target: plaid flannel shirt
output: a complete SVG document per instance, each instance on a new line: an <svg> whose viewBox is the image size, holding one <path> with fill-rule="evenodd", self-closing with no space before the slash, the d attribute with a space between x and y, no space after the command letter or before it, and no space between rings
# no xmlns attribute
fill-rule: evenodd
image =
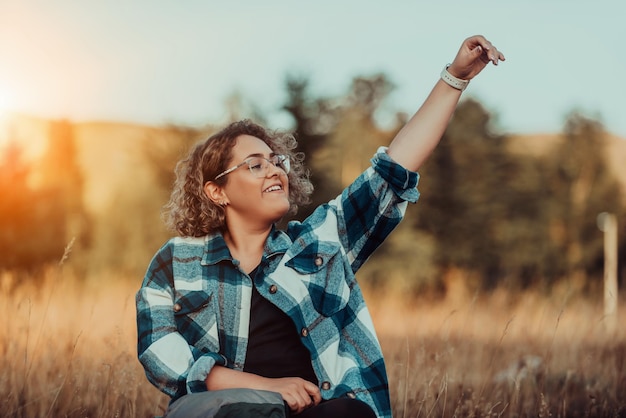
<svg viewBox="0 0 626 418"><path fill-rule="evenodd" d="M372 165L335 199L320 207L303 222L290 222L286 231L272 230L268 237L256 282L259 293L285 312L294 322L294 332L298 332L310 354L323 398L328 399L344 396L355 397L369 404L380 417L391 417L391 411L387 378L382 352L371 319L355 277L355 272L398 224L405 213L407 202L416 202L419 196L417 189L418 175L396 164L381 147L371 160ZM243 371L247 346L252 284L250 277L239 269L220 233L198 238L173 238L164 245L153 258L137 296L138 354L149 381L174 400L188 393L206 391L205 379L215 364Z"/></svg>

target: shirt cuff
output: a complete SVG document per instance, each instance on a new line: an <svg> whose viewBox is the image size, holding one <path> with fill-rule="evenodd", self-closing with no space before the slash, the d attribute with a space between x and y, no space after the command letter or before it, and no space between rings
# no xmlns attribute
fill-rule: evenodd
<svg viewBox="0 0 626 418"><path fill-rule="evenodd" d="M415 172L406 169L391 158L387 153L388 147L379 147L376 153L371 160L372 166L377 173L388 183L393 191L402 199L409 202L414 203L419 199L419 193L417 187L419 180L419 174Z"/></svg>
<svg viewBox="0 0 626 418"><path fill-rule="evenodd" d="M206 382L207 377L215 365L219 365L226 366L226 361L221 355L214 353L208 353L199 358L194 363L190 368L188 372L186 385L187 393L203 392L207 391Z"/></svg>

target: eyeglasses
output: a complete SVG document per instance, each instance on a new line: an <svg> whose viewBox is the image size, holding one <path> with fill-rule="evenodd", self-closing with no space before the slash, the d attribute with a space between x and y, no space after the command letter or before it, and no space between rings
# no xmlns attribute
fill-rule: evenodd
<svg viewBox="0 0 626 418"><path fill-rule="evenodd" d="M258 178L266 177L270 169L270 164L280 169L288 174L290 170L290 161L288 156L276 154L271 156L269 159L260 156L248 158L241 163L224 171L215 177L214 181L234 171L240 167L247 165L252 175Z"/></svg>

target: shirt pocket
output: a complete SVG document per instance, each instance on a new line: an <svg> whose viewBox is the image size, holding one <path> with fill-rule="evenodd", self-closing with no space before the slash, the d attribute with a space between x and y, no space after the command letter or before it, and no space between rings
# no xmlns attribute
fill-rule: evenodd
<svg viewBox="0 0 626 418"><path fill-rule="evenodd" d="M345 259L338 244L326 242L311 243L285 264L299 273L302 281L307 287L308 293L314 308L322 315L330 317L345 308L349 300L350 294L350 288L346 281L346 264Z"/></svg>
<svg viewBox="0 0 626 418"><path fill-rule="evenodd" d="M175 302L173 306L174 314L177 330L190 345L203 352L219 352L219 347L218 326L217 321L216 308L213 294L205 291L191 291L183 293L177 293Z"/></svg>

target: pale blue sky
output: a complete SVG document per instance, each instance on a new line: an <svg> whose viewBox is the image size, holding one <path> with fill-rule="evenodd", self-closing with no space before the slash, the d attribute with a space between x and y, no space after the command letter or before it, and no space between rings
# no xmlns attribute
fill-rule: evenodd
<svg viewBox="0 0 626 418"><path fill-rule="evenodd" d="M441 68L453 58L463 38L481 32L506 54L507 61L497 67L490 67L471 83L464 96L475 97L498 116L498 125L506 132L532 133L561 131L565 115L575 108L601 120L609 131L626 138L626 108L623 103L626 92L626 5L622 0L433 1L342 1L318 0L313 2L278 0L221 2L205 0L0 0L0 106L47 117L65 117L75 120L113 120L152 124L175 123L194 125L221 122L226 115L224 100L236 90L268 114L274 127L288 127L289 119L279 109L285 96L284 81L287 73L310 76L313 94L339 96L346 91L353 76L385 72L397 87L386 104L386 110L412 112L419 106L438 77Z"/></svg>

